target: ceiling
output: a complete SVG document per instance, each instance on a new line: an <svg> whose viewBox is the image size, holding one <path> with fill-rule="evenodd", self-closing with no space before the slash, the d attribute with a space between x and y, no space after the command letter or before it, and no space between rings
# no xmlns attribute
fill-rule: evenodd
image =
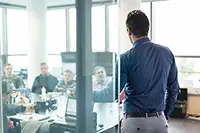
<svg viewBox="0 0 200 133"><path fill-rule="evenodd" d="M47 0L48 7L49 6L54 6L67 5L71 5L75 4L75 0ZM27 5L28 0L0 0L0 2L8 4L20 5L25 6ZM96 3L100 2L104 3L102 2L111 2L114 0L91 0Z"/></svg>

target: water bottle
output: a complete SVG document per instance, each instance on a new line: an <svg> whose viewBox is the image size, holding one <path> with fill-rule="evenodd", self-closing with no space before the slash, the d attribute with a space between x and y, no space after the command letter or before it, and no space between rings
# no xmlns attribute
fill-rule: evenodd
<svg viewBox="0 0 200 133"><path fill-rule="evenodd" d="M46 99L46 90L45 86L42 86L42 91L41 89L42 93L42 101L45 101Z"/></svg>

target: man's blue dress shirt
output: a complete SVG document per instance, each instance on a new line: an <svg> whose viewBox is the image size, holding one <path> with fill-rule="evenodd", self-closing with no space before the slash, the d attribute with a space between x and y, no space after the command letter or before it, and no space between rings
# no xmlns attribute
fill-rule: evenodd
<svg viewBox="0 0 200 133"><path fill-rule="evenodd" d="M179 90L178 78L177 69L174 56L170 50L166 47L156 44L152 43L148 38L142 38L133 43L133 48L129 50L125 53L121 55L120 60L120 92L124 88L125 93L124 106L124 113L131 113L142 112L146 113L155 112L165 111L165 116L169 116L173 109L176 101ZM116 68L116 78L118 74L117 67ZM166 97L166 89L167 91L167 100ZM116 82L117 85L117 79Z"/></svg>
<svg viewBox="0 0 200 133"><path fill-rule="evenodd" d="M148 38L143 38L133 43L133 48L129 50L125 53L120 56L120 92L123 88L125 92L124 111L126 113L135 113L142 112L147 113L164 111L166 116L169 116L173 110L176 99L179 92L179 86L178 82L177 69L174 57L171 51L166 47L156 44L152 43ZM103 102L109 102L113 101L113 82L110 82L106 88L101 91L93 92L93 97L94 101ZM115 92L117 98L118 86L118 65L116 65L116 88ZM166 91L167 93L167 100L166 97Z"/></svg>

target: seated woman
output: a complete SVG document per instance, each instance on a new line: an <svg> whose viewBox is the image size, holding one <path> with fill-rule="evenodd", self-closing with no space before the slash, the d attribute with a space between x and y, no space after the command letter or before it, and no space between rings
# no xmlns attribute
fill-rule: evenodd
<svg viewBox="0 0 200 133"><path fill-rule="evenodd" d="M64 79L62 79L64 80L60 82L62 83L59 83L56 87L55 92L68 92L69 90L70 94L70 95L75 96L75 91L76 81L74 79L74 74L73 72L69 70L65 70L63 74Z"/></svg>

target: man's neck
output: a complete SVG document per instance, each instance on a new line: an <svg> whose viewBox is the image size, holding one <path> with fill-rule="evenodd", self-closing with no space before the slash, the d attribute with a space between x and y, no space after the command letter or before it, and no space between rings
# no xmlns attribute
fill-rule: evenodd
<svg viewBox="0 0 200 133"><path fill-rule="evenodd" d="M138 37L133 37L133 41L136 42L136 41L141 39L144 38L148 38L148 36L142 36L140 37L136 38Z"/></svg>
<svg viewBox="0 0 200 133"><path fill-rule="evenodd" d="M69 84L68 83L68 81L64 81L65 85Z"/></svg>
<svg viewBox="0 0 200 133"><path fill-rule="evenodd" d="M12 75L7 75L6 73L6 77L12 77L14 75L10 74Z"/></svg>
<svg viewBox="0 0 200 133"><path fill-rule="evenodd" d="M106 79L101 79L103 80L98 80L98 83L103 84L105 80Z"/></svg>
<svg viewBox="0 0 200 133"><path fill-rule="evenodd" d="M51 74L48 73L46 74L42 74L42 76L49 76Z"/></svg>

